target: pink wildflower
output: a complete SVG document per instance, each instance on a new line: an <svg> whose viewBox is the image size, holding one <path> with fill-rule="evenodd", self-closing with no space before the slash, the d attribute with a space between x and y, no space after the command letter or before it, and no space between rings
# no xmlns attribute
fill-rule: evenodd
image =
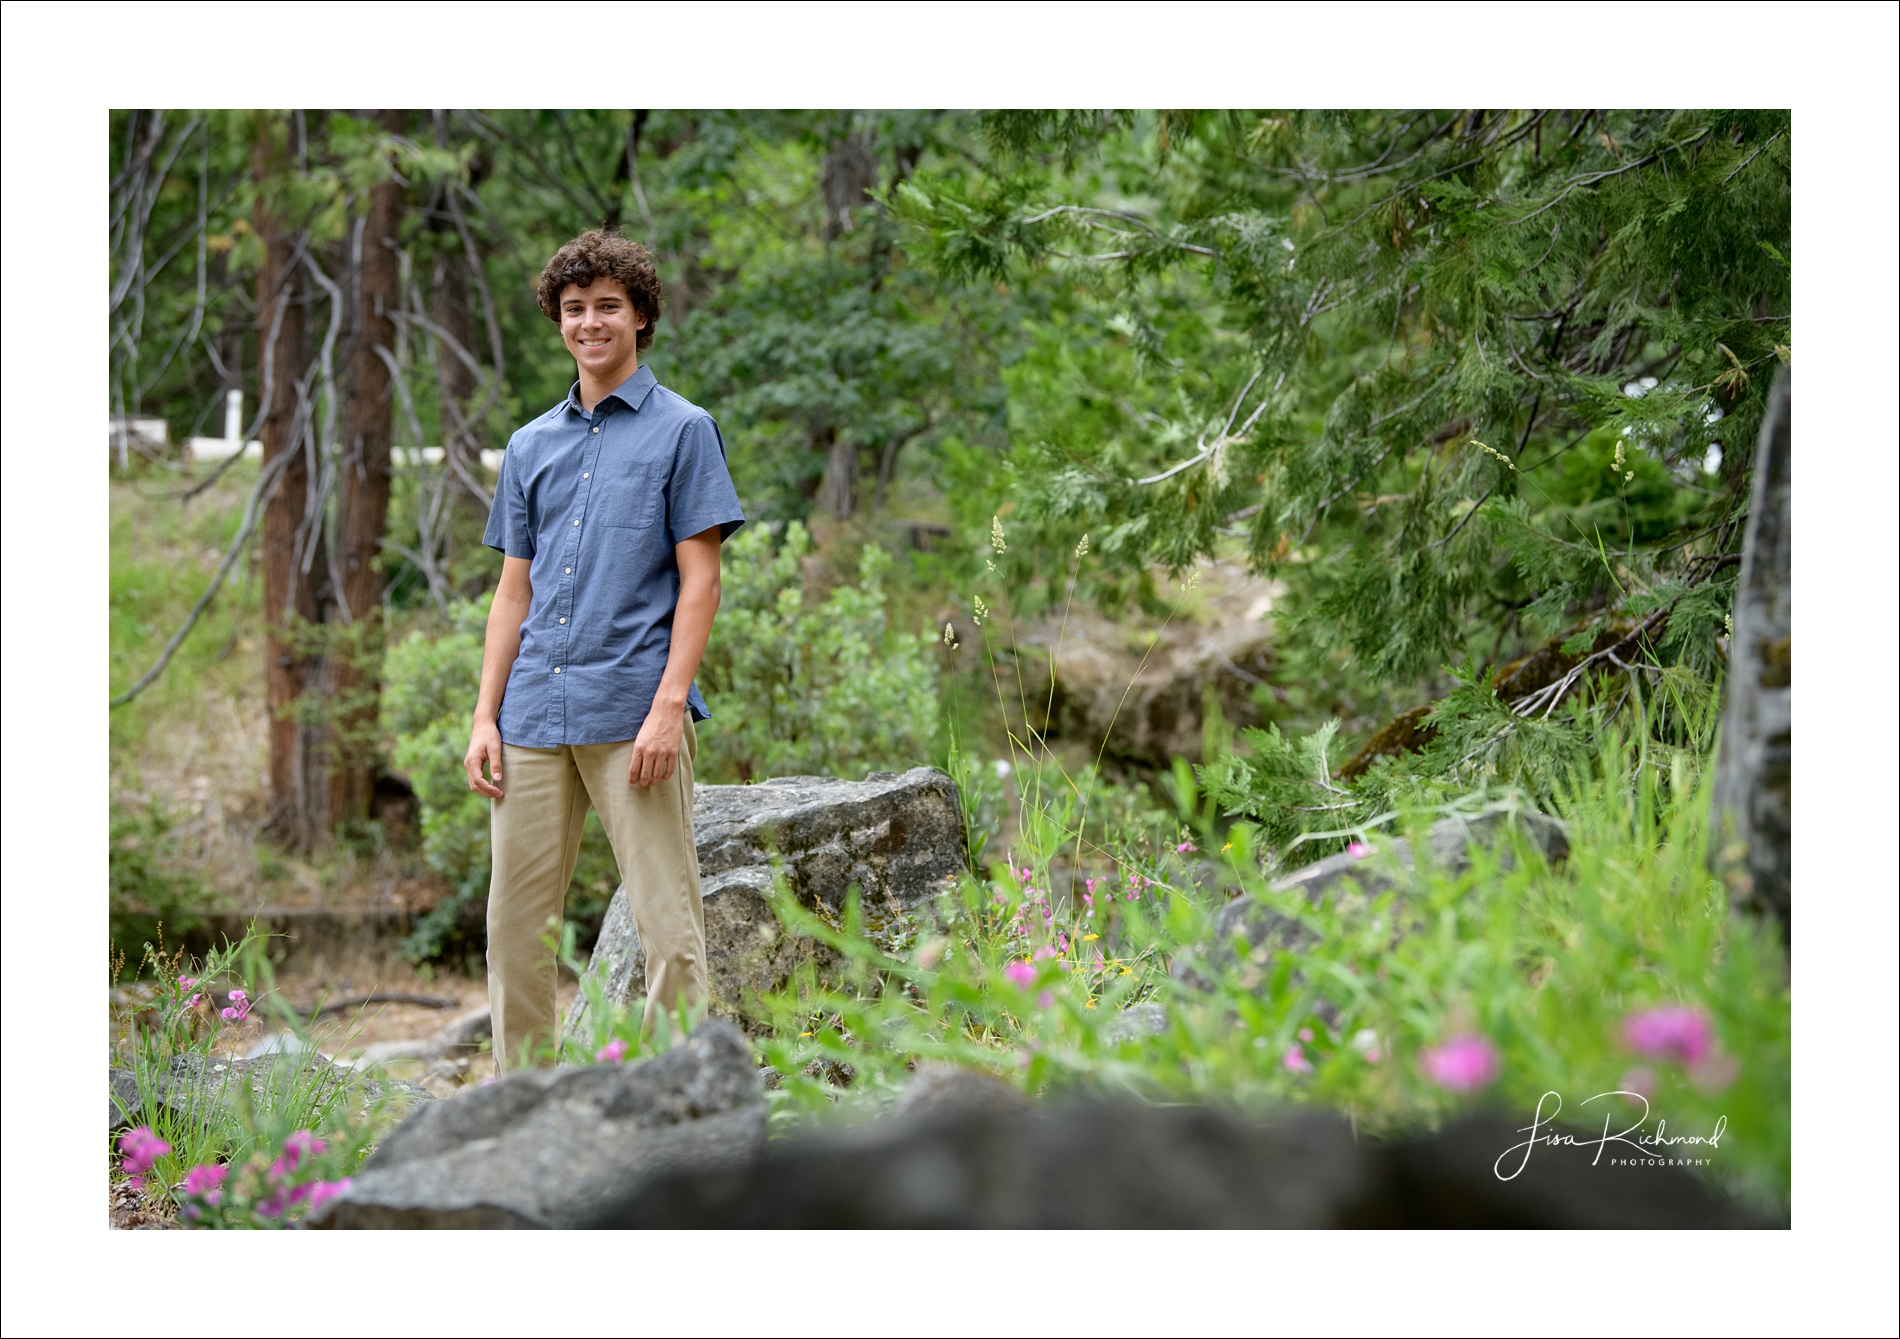
<svg viewBox="0 0 1900 1339"><path fill-rule="evenodd" d="M234 989L228 993L233 1005L220 1011L223 1018L233 1021L243 1021L248 1017L250 1002L246 992L241 989Z"/></svg>
<svg viewBox="0 0 1900 1339"><path fill-rule="evenodd" d="M1016 960L1008 964L1004 970L1005 976L1014 984L1020 988L1026 988L1035 982L1037 975L1036 969L1030 961Z"/></svg>
<svg viewBox="0 0 1900 1339"><path fill-rule="evenodd" d="M1302 1074L1309 1074L1313 1072L1314 1067L1299 1045L1295 1045L1287 1050L1283 1057L1283 1066L1289 1071Z"/></svg>
<svg viewBox="0 0 1900 1339"><path fill-rule="evenodd" d="M1706 1015L1694 1007L1666 1006L1626 1016L1623 1024L1624 1040L1631 1049L1648 1056L1693 1066L1705 1059L1712 1049L1712 1032Z"/></svg>
<svg viewBox="0 0 1900 1339"><path fill-rule="evenodd" d="M143 1187L144 1177L158 1158L170 1152L172 1147L148 1126L140 1126L128 1131L120 1137L119 1145L123 1158L122 1165L130 1183L136 1189Z"/></svg>
<svg viewBox="0 0 1900 1339"><path fill-rule="evenodd" d="M317 1155L323 1153L327 1147L326 1143L308 1130L297 1130L285 1139L284 1152L293 1168L299 1164L304 1157Z"/></svg>
<svg viewBox="0 0 1900 1339"><path fill-rule="evenodd" d="M1108 881L1104 878L1096 877L1085 877L1084 881L1086 892L1091 895L1098 887Z"/></svg>
<svg viewBox="0 0 1900 1339"><path fill-rule="evenodd" d="M1096 909L1093 897L1091 892L1085 891L1082 895L1082 900L1086 908L1086 914L1093 915Z"/></svg>
<svg viewBox="0 0 1900 1339"><path fill-rule="evenodd" d="M1184 853L1197 852L1199 848L1190 841L1184 841L1175 847L1176 853Z"/></svg>
<svg viewBox="0 0 1900 1339"><path fill-rule="evenodd" d="M1465 1092L1486 1086L1497 1077L1501 1064L1495 1045L1482 1036L1460 1035L1423 1052L1419 1060L1421 1071L1434 1083L1453 1092Z"/></svg>
<svg viewBox="0 0 1900 1339"><path fill-rule="evenodd" d="M187 1174L184 1184L185 1195L202 1201L205 1205L215 1206L221 1201L221 1188L229 1170L227 1166L213 1163L195 1166Z"/></svg>
<svg viewBox="0 0 1900 1339"><path fill-rule="evenodd" d="M1314 1040L1314 1034L1311 1028L1301 1028L1297 1034L1300 1041L1310 1043Z"/></svg>
<svg viewBox="0 0 1900 1339"><path fill-rule="evenodd" d="M628 1048L626 1042L619 1038L614 1038L596 1052L594 1058L596 1062L605 1063L620 1063L625 1060Z"/></svg>
<svg viewBox="0 0 1900 1339"><path fill-rule="evenodd" d="M1374 848L1365 842L1355 840L1348 845L1346 853L1356 859L1363 858L1371 854Z"/></svg>
<svg viewBox="0 0 1900 1339"><path fill-rule="evenodd" d="M1056 947L1051 945L1043 945L1035 950L1030 961L1035 961L1054 958L1058 956L1058 951Z"/></svg>
<svg viewBox="0 0 1900 1339"><path fill-rule="evenodd" d="M1038 1007L1046 1008L1051 1007L1055 1001L1053 994L1045 990L1038 995L1037 1000Z"/></svg>
<svg viewBox="0 0 1900 1339"><path fill-rule="evenodd" d="M178 977L178 985L184 989L189 989L197 985L199 979L183 976Z"/></svg>

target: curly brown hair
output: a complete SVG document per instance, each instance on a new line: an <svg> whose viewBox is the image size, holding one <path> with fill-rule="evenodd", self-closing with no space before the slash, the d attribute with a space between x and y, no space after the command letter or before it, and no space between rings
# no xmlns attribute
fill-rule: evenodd
<svg viewBox="0 0 1900 1339"><path fill-rule="evenodd" d="M663 289L649 252L642 244L602 230L587 230L559 248L537 279L536 291L539 307L550 320L560 323L560 296L569 284L585 288L603 277L620 283L636 312L646 320L636 339L636 348L643 351L650 347L661 312Z"/></svg>

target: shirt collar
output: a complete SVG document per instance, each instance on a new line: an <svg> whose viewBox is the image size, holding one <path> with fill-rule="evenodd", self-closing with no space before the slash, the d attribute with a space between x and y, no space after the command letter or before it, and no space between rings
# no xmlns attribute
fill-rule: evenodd
<svg viewBox="0 0 1900 1339"><path fill-rule="evenodd" d="M630 376L596 405L596 414L608 400L617 399L630 410L637 412L658 383L649 367L642 365ZM571 386L567 399L569 406L577 412L584 413L579 396L579 380Z"/></svg>

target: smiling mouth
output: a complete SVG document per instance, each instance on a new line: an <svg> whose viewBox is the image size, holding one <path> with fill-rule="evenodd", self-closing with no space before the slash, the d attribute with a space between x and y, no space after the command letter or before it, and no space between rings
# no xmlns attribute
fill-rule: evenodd
<svg viewBox="0 0 1900 1339"><path fill-rule="evenodd" d="M584 338L579 341L582 347L592 348L605 346L610 341L607 339L589 340Z"/></svg>

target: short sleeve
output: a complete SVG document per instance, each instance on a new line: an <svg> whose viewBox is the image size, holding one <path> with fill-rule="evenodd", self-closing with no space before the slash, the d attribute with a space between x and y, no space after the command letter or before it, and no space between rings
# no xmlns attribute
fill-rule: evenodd
<svg viewBox="0 0 1900 1339"><path fill-rule="evenodd" d="M673 545L715 526L719 526L723 543L745 522L728 469L723 440L712 417L701 415L683 428L665 493L668 543Z"/></svg>
<svg viewBox="0 0 1900 1339"><path fill-rule="evenodd" d="M534 555L533 536L529 525L524 495L516 468L519 452L509 449L504 454L500 473L484 535L484 544L514 558L532 559Z"/></svg>

